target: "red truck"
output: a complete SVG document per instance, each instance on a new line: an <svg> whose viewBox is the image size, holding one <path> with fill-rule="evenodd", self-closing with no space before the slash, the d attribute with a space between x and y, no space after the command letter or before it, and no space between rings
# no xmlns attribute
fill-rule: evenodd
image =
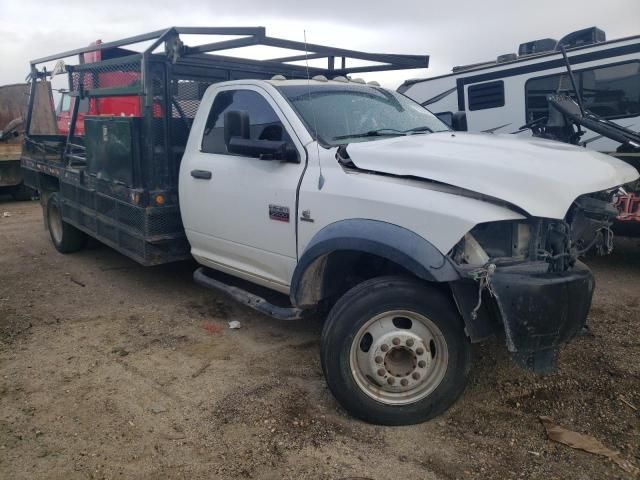
<svg viewBox="0 0 640 480"><path fill-rule="evenodd" d="M75 129L75 135L84 135L84 122L85 116L131 116L138 117L142 116L139 96L117 96L113 97L85 98L79 99L78 118ZM119 87L125 83L130 86L140 83L140 75L136 72L109 71L98 73L96 79L93 75L84 77L82 84L85 89L92 89L97 84L102 88ZM80 97L72 97L68 91L62 91L56 111L56 121L59 134L68 135L69 127L75 102ZM108 58L103 58L103 50L99 50L82 54L83 63L90 63L99 62ZM102 40L98 40L90 45L101 45ZM123 75L129 76L123 80Z"/></svg>

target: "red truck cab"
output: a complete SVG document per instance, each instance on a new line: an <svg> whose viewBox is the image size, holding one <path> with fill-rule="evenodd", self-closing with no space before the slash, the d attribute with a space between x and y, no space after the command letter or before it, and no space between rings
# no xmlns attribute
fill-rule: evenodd
<svg viewBox="0 0 640 480"><path fill-rule="evenodd" d="M136 96L125 96L121 97L116 97L84 99L79 99L80 103L78 111L78 119L75 134L80 136L84 135L84 120L87 115L98 116L141 116L140 99ZM78 99L77 97L71 97L68 92L62 92L56 111L56 121L59 134L67 135L69 130L74 104Z"/></svg>
<svg viewBox="0 0 640 480"><path fill-rule="evenodd" d="M67 135L75 102L79 100L80 104L78 108L78 120L76 124L75 135L84 136L84 120L86 116L141 116L140 96L126 96L78 99L78 97L73 97L67 92L63 90L56 111L56 121L59 134ZM123 72L104 72L97 75L96 84L103 88L111 86L121 86ZM83 63L90 63L102 61L103 51L99 50L82 54ZM131 83L140 81L140 73L126 72ZM102 41L98 40L90 45L100 45ZM85 86L92 88L93 84Z"/></svg>

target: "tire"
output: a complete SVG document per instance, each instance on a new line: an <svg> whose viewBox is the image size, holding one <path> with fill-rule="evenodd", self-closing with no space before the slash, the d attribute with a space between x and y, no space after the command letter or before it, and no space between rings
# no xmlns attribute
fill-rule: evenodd
<svg viewBox="0 0 640 480"><path fill-rule="evenodd" d="M47 225L51 239L56 249L61 253L72 253L81 250L87 244L87 235L83 232L66 222L62 219L61 212L59 194L55 192L50 194L47 203Z"/></svg>
<svg viewBox="0 0 640 480"><path fill-rule="evenodd" d="M415 279L394 276L376 278L361 283L342 296L331 310L322 332L321 347L321 363L328 386L339 403L352 415L368 422L383 425L408 425L424 422L442 413L454 403L464 390L470 362L470 344L464 332L463 322L451 298L437 289Z"/></svg>

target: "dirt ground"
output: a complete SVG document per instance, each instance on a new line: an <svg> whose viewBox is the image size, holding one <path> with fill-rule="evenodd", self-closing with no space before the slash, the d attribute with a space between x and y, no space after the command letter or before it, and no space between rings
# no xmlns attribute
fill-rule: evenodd
<svg viewBox="0 0 640 480"><path fill-rule="evenodd" d="M95 245L79 253L65 256L55 252L43 227L39 203L0 199L0 479L71 478L343 479L351 476L372 479L627 479L632 477L604 458L548 441L537 416L547 415L567 428L592 435L636 465L640 465L640 410L640 371L640 240L619 239L612 257L590 259L598 285L590 320L592 335L580 337L561 352L558 373L542 378L516 368L499 339L474 348L474 364L465 394L445 415L423 425L395 428L374 426L352 419L338 406L325 385L319 365L320 320L294 323L272 320L192 283L193 262L145 269L105 246ZM240 320L243 328L230 331L227 321Z"/></svg>

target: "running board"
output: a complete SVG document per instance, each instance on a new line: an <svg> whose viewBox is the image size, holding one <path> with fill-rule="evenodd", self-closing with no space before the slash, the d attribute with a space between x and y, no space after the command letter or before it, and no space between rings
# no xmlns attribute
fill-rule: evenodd
<svg viewBox="0 0 640 480"><path fill-rule="evenodd" d="M271 304L265 299L249 292L238 287L226 284L207 275L204 268L200 267L194 273L194 281L198 284L211 289L217 290L231 297L237 301L265 314L280 320L297 320L302 318L303 310L295 307L281 307Z"/></svg>

